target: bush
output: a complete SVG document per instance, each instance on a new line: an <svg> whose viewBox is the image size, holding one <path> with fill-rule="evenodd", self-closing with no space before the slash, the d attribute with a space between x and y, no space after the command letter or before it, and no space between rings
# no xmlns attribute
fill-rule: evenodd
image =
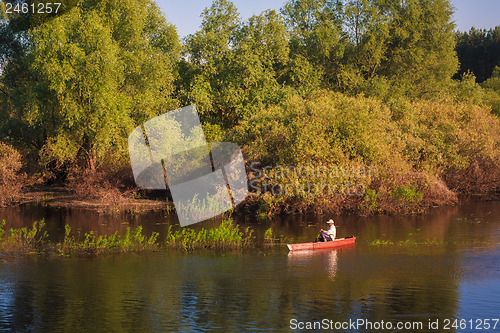
<svg viewBox="0 0 500 333"><path fill-rule="evenodd" d="M20 173L21 167L22 169L21 155L18 151L9 145L0 142L0 206L10 204L16 200L23 186L24 175Z"/></svg>
<svg viewBox="0 0 500 333"><path fill-rule="evenodd" d="M7 232L4 228L5 226L5 221L0 222L0 253L19 253L23 254L36 253L42 250L46 244L48 236L47 232L44 230L45 222L43 221L34 222L31 228L24 227L19 229L10 228Z"/></svg>
<svg viewBox="0 0 500 333"><path fill-rule="evenodd" d="M113 173L109 170L108 171L85 169L82 170L74 168L70 173L66 182L66 188L75 194L77 198L82 199L98 200L103 203L111 205L117 205L128 201L128 197L127 195L131 190L125 188L126 183L122 177L122 179L113 177Z"/></svg>
<svg viewBox="0 0 500 333"><path fill-rule="evenodd" d="M373 99L360 97L348 97L340 93L321 91L309 99L294 97L287 99L279 106L262 111L236 127L230 135L231 139L242 144L249 159L256 160L269 164L289 164L294 165L305 164L309 161L317 163L340 163L350 159L362 159L366 162L372 162L390 159L390 154L393 149L392 145L396 142L391 138L398 135L396 126L391 120L391 114L389 109L379 101Z"/></svg>
<svg viewBox="0 0 500 333"><path fill-rule="evenodd" d="M418 193L417 186L413 185L403 185L395 189L394 194L394 198L398 200L403 200L412 202L417 201L417 202L422 200L423 194L419 192Z"/></svg>
<svg viewBox="0 0 500 333"><path fill-rule="evenodd" d="M362 96L350 97L340 93L322 91L308 98L293 97L283 101L281 105L266 109L243 121L228 134L229 140L240 144L248 160L261 164L250 163L253 173L250 180L255 188L261 190L254 202L272 203L273 213L280 212L276 207L293 207L297 212L311 208L317 211L319 205L328 205L318 210L329 211L328 207L356 209L365 212L418 212L423 207L456 202L457 195L449 189L468 194L473 192L471 185L477 190L494 190L499 187L500 155L500 121L486 107L478 106L472 101L460 101L445 96L438 100L418 100L410 101L403 98L386 102ZM312 184L333 185L355 183L359 176L349 173L326 178L316 175L304 177L299 175L283 173L283 168L304 168L311 164L316 168L337 166L340 170L377 167L376 178L368 176L361 180L366 189L364 197L326 195L312 196L302 190ZM269 188L289 188L288 194L269 197ZM472 167L478 163L485 168ZM478 186L489 182L489 187Z"/></svg>
<svg viewBox="0 0 500 333"><path fill-rule="evenodd" d="M491 78L482 83L482 86L485 90L485 99L487 104L491 105L492 113L500 117L500 67L496 66L493 71Z"/></svg>

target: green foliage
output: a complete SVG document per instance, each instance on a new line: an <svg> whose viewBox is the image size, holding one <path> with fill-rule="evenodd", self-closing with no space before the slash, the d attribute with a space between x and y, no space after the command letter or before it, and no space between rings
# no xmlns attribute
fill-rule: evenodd
<svg viewBox="0 0 500 333"><path fill-rule="evenodd" d="M485 100L487 104L491 105L492 111L495 114L500 117L500 67L496 66L493 71L491 77L485 81L481 85L485 91Z"/></svg>
<svg viewBox="0 0 500 333"><path fill-rule="evenodd" d="M154 250L158 249L159 245L157 241L158 233L154 233L149 237L144 236L140 226L132 230L128 227L126 233L122 236L116 234L110 235L102 235L96 236L92 231L84 234L81 240L73 234L69 225L65 225L65 233L63 242L54 244L48 240L49 236L45 228L44 220L34 223L31 228L9 229L8 233L4 229L5 221L0 223L0 252L4 253L19 254L44 253L56 253L59 255L80 255L114 253L136 251Z"/></svg>
<svg viewBox="0 0 500 333"><path fill-rule="evenodd" d="M10 228L8 232L4 231L5 221L0 222L0 253L18 253L25 254L36 253L42 250L47 242L48 235L46 231L42 230L45 225L44 220L33 223L31 228L24 227L19 229L14 229Z"/></svg>
<svg viewBox="0 0 500 333"><path fill-rule="evenodd" d="M119 2L102 0L98 1L81 1L77 6L61 16L30 30L24 37L23 48L16 54L5 52L0 57L8 59L2 79L4 96L11 102L3 106L10 115L10 119L0 127L0 132L39 150L41 163L49 171L64 170L77 160L92 170L104 162L125 158L127 134L131 129L148 119L178 104L172 96L175 62L179 54L179 44L175 28L166 22L157 6L151 1L133 1ZM13 33L12 40L20 37Z"/></svg>
<svg viewBox="0 0 500 333"><path fill-rule="evenodd" d="M419 246L435 246L446 245L447 243L442 241L432 240L419 241L411 240L408 239L403 241L394 242L387 240L382 240L378 239L369 243L370 246L398 246L402 247Z"/></svg>
<svg viewBox="0 0 500 333"><path fill-rule="evenodd" d="M419 192L417 186L413 185L402 185L395 189L393 195L396 200L403 200L412 202L416 201L417 202L422 200L423 196L423 194Z"/></svg>
<svg viewBox="0 0 500 333"><path fill-rule="evenodd" d="M267 218L270 211L270 208L268 204L264 199L259 205L259 207L257 211L257 216L260 220L264 220Z"/></svg>
<svg viewBox="0 0 500 333"><path fill-rule="evenodd" d="M275 105L292 94L308 95L321 88L336 89L351 93L363 92L385 97L396 91L413 97L433 96L444 88L457 68L450 4L445 0L413 1L403 4L399 1L382 2L374 0L330 2L326 1L290 0L282 9L282 17L273 11L267 11L260 15L251 17L248 22L240 23L239 16L233 4L226 0L219 0L204 11L201 30L186 39L186 59L181 62L182 73L178 83L185 104L196 103L207 121L232 127L270 105Z"/></svg>
<svg viewBox="0 0 500 333"><path fill-rule="evenodd" d="M462 76L460 80L453 82L450 88L451 93L453 97L456 101L477 104L482 104L484 97L484 91L479 84L476 83L476 77L472 73L468 72Z"/></svg>
<svg viewBox="0 0 500 333"><path fill-rule="evenodd" d="M370 245L371 246L389 246L394 245L394 242L387 240L382 240L378 239L376 240L371 242Z"/></svg>
<svg viewBox="0 0 500 333"><path fill-rule="evenodd" d="M389 38L379 73L383 73L394 82L395 87L402 88L406 96L413 97L432 96L445 89L451 76L456 72L458 64L454 48L455 44L452 17L452 7L448 0L421 1L417 0L403 2L399 1L389 1L389 11L394 11L395 13L389 24Z"/></svg>
<svg viewBox="0 0 500 333"><path fill-rule="evenodd" d="M475 75L479 83L483 82L492 76L492 72L496 66L500 65L500 26L488 30L472 28L469 32L457 32L455 37L456 39L456 50L460 63L460 69L454 78L460 78L464 73L471 72Z"/></svg>
<svg viewBox="0 0 500 333"><path fill-rule="evenodd" d="M273 231L272 228L270 228L266 230L264 236L264 241L269 243L273 241L274 239Z"/></svg>
<svg viewBox="0 0 500 333"><path fill-rule="evenodd" d="M367 189L360 208L371 213L393 209L404 210L426 199L441 195L448 201L453 198L437 178L469 168L476 161L497 161L499 157L500 120L489 113L487 108L474 105L470 101L458 102L448 100L443 102L421 100L412 102L401 100L388 104L375 99L359 96L355 98L340 93L322 92L308 98L294 98L284 101L282 106L263 110L234 128L227 136L240 144L249 160L262 162L263 166L272 166L266 173L267 178L252 179L252 185L259 189L280 186L281 190L286 186L287 191L274 196L269 192L258 196L257 202L264 202L274 213L280 205L315 206L321 198L328 198L331 187L338 192L338 185L361 183ZM290 166L295 168L306 167L310 163L316 168L337 166L338 172L325 177L318 173L313 176L301 177L285 170ZM364 167L376 166L381 175L360 178L348 172L345 176L343 171ZM312 183L313 191L307 192ZM323 191L316 188L323 185ZM331 204L335 197L328 199Z"/></svg>
<svg viewBox="0 0 500 333"><path fill-rule="evenodd" d="M251 230L247 227L243 232L239 230L238 225L233 224L233 220L229 219L223 222L220 226L210 229L203 228L197 231L191 228L182 228L181 230L173 231L170 226L166 239L166 246L181 249L185 251L191 251L197 249L214 249L219 250L236 249L240 249L248 246L253 238L252 236L253 230Z"/></svg>
<svg viewBox="0 0 500 333"><path fill-rule="evenodd" d="M420 101L412 104L413 114L413 120L409 117L399 123L406 129L416 134L411 140L417 139L421 142L417 147L419 153L414 155L414 159L418 159L418 163L425 169L432 165L442 170L465 169L473 160L482 159L495 160L498 155L497 143L500 133L498 129L499 124L498 120L491 116L486 108L481 108L468 103L432 102Z"/></svg>
<svg viewBox="0 0 500 333"><path fill-rule="evenodd" d="M263 242L264 246L278 246L291 242L287 238L282 235L274 233L271 227L266 230L264 234L264 238Z"/></svg>
<svg viewBox="0 0 500 333"><path fill-rule="evenodd" d="M141 225L133 229L127 228L126 233L122 235L115 233L111 235L95 235L93 231L81 235L75 235L69 225L65 225L65 232L63 241L58 243L49 242L47 232L43 230L46 224L42 221L35 222L31 229L26 228L4 230L5 221L0 223L0 252L24 254L33 253L55 253L59 255L92 255L147 251L155 251L167 248L174 248L184 250L207 249L221 250L240 249L251 245L253 240L253 231L248 226L243 232L230 220L225 220L220 226L209 229L203 228L197 231L187 227L173 232L171 225L163 243L158 240L159 234L154 231L149 237L144 235Z"/></svg>
<svg viewBox="0 0 500 333"><path fill-rule="evenodd" d="M392 86L390 94L403 94L410 97L433 96L444 89L457 67L457 60L454 49L453 23L451 22L452 8L447 0L422 1L418 0L409 1L351 0L328 1L290 0L282 10L290 35L291 54L294 59L298 54L313 65L316 75L321 77L322 86L352 93L364 92L368 93L381 92L376 86L383 82ZM295 68L290 68L291 73L295 73Z"/></svg>
<svg viewBox="0 0 500 333"><path fill-rule="evenodd" d="M290 35L291 63L289 70L289 83L300 89L308 86L313 88L320 82L333 83L341 68L340 60L343 56L345 45L343 40L342 23L341 19L329 6L329 2L323 0L319 1L305 0L293 0L287 2L281 11L284 17Z"/></svg>
<svg viewBox="0 0 500 333"><path fill-rule="evenodd" d="M15 149L11 146L0 142L0 186L5 185L9 185L18 178L18 174L21 169L22 165L21 158L21 154Z"/></svg>
<svg viewBox="0 0 500 333"><path fill-rule="evenodd" d="M490 245L493 243L484 241L472 240L467 240L456 242L458 241L447 241L431 239L421 240L423 241L407 239L395 242L387 240L376 239L368 244L371 246L396 246L405 248L406 247L413 247L434 246L465 245L469 246L474 245L481 246Z"/></svg>
<svg viewBox="0 0 500 333"><path fill-rule="evenodd" d="M157 242L158 234L154 231L150 237L142 236L142 227L140 226L132 230L128 227L125 234L121 236L116 233L112 235L101 235L97 236L91 231L83 235L83 241L78 239L71 232L71 226L65 225L65 234L63 242L56 244L56 250L59 255L86 254L96 254L124 252L135 252L147 250L157 250L158 246Z"/></svg>
<svg viewBox="0 0 500 333"><path fill-rule="evenodd" d="M308 99L292 98L283 102L282 106L264 110L235 128L229 135L234 140L244 146L248 157L252 160L257 160L267 164L301 165L305 160L325 165L340 164L347 159L353 159L362 158L366 163L387 159L391 151L391 137L386 133L394 133L397 129L391 121L390 111L379 102L373 99L353 98L338 93L320 92L315 97Z"/></svg>
<svg viewBox="0 0 500 333"><path fill-rule="evenodd" d="M244 24L239 23L239 14L231 2L224 0L217 0L211 7L204 10L201 30L186 38L186 51L189 56L189 62L180 62L183 69L179 83L185 104L195 103L204 120L230 128L241 119L256 112L272 102L276 104L283 92L277 79L283 74L288 58L288 44L282 20L276 12L271 10L252 17Z"/></svg>
<svg viewBox="0 0 500 333"><path fill-rule="evenodd" d="M378 204L377 202L380 196L380 193L376 192L377 191L371 189L367 189L365 192L364 200L367 206L367 208L369 212L373 212L378 208Z"/></svg>
<svg viewBox="0 0 500 333"><path fill-rule="evenodd" d="M224 131L219 124L206 123L202 125L204 134L207 141L208 142L222 142L225 135Z"/></svg>

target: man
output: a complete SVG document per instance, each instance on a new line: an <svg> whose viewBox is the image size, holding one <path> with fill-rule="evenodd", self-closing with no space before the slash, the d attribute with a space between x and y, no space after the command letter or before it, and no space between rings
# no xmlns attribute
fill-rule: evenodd
<svg viewBox="0 0 500 333"><path fill-rule="evenodd" d="M319 241L324 241L322 242L328 241L332 241L335 239L336 235L336 228L332 219L330 219L327 223L329 226L326 231L323 229L320 230Z"/></svg>

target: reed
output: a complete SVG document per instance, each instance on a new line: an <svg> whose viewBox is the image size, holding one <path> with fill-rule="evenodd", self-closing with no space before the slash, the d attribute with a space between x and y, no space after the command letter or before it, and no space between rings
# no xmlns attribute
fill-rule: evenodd
<svg viewBox="0 0 500 333"><path fill-rule="evenodd" d="M378 239L369 243L370 246L387 246L410 247L437 246L452 245L458 246L465 245L469 245L482 246L494 244L490 241L480 240L461 240L463 241L449 240L447 241L443 240L429 239L420 241L408 239L394 242L387 240L382 240Z"/></svg>
<svg viewBox="0 0 500 333"><path fill-rule="evenodd" d="M5 221L0 222L0 253L5 253L14 254L18 253L23 254L36 253L41 251L46 245L48 236L47 232L42 230L46 223L42 220L34 223L31 228L23 227L24 228L15 229L11 228L7 231L4 229L5 225Z"/></svg>
<svg viewBox="0 0 500 333"><path fill-rule="evenodd" d="M281 246L285 244L290 243L292 242L285 236L279 233L276 233L271 227L266 230L264 234L263 245L266 247L276 247Z"/></svg>
<svg viewBox="0 0 500 333"><path fill-rule="evenodd" d="M116 231L113 235L95 235L92 231L85 233L81 241L76 238L71 232L71 227L66 224L64 239L62 243L56 243L56 252L61 255L82 254L124 253L127 252L153 251L159 249L159 244L157 243L158 233L153 232L151 236L147 237L142 234L142 227L140 226L131 230L129 227L124 235L117 235Z"/></svg>
<svg viewBox="0 0 500 333"><path fill-rule="evenodd" d="M403 240L395 242L388 240L383 240L377 239L368 244L371 246L398 246L402 247L417 246L434 246L447 244L447 242L440 240L429 239L421 241L406 239L408 240Z"/></svg>
<svg viewBox="0 0 500 333"><path fill-rule="evenodd" d="M65 225L65 234L62 242L50 242L48 233L44 230L45 225L44 221L35 222L31 228L22 228L5 230L5 221L0 223L0 254L54 254L63 256L78 255L92 255L163 250L170 248L178 249L184 251L192 251L198 249L227 250L240 249L252 244L253 236L253 231L248 227L241 232L238 226L230 219L224 221L220 226L209 229L203 228L199 230L184 228L174 231L169 227L165 241L159 241L157 231L148 236L143 235L143 230L141 226L133 229L129 228L123 236L116 233L109 235L97 235L92 231L82 234L75 234L69 225Z"/></svg>
<svg viewBox="0 0 500 333"><path fill-rule="evenodd" d="M197 249L212 249L217 250L240 249L251 244L253 231L248 226L244 231L240 231L239 226L234 224L231 218L223 222L220 226L214 228L208 229L203 228L197 231L190 228L183 228L179 230L173 231L171 225L169 228L165 243L167 247L180 249L184 251L191 251Z"/></svg>
<svg viewBox="0 0 500 333"><path fill-rule="evenodd" d="M373 246L387 246L394 245L394 242L386 240L382 240L378 239L373 241L368 245Z"/></svg>

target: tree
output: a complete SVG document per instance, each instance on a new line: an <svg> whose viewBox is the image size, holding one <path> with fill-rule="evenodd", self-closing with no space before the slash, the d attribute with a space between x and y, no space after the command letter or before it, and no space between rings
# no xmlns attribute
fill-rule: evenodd
<svg viewBox="0 0 500 333"><path fill-rule="evenodd" d="M389 38L389 23L391 19L391 13L387 9L384 2L369 0L356 0L352 1L346 1L341 8L343 8L341 15L347 35L349 36L345 58L346 67L353 66L358 69L361 75L366 78L373 77L381 64L386 58L387 46Z"/></svg>
<svg viewBox="0 0 500 333"><path fill-rule="evenodd" d="M456 70L457 62L454 50L453 25L451 20L452 10L448 0L338 0L332 1L290 0L282 10L290 35L291 59L303 58L297 67L299 73L312 66L314 73L319 73L323 87L338 89L345 92L360 92L370 86L372 82L386 82L415 97L433 93L442 89Z"/></svg>
<svg viewBox="0 0 500 333"><path fill-rule="evenodd" d="M284 25L281 18L276 12L271 10L250 18L248 22L240 23L239 15L233 3L226 0L215 0L211 7L204 10L201 30L186 39L186 54L181 65L183 71L180 85L185 97L185 103L195 103L204 120L225 127L232 127L242 119L263 108L269 103L276 103L281 93L281 85L288 61L288 42Z"/></svg>
<svg viewBox="0 0 500 333"><path fill-rule="evenodd" d="M186 39L184 62L180 65L184 70L181 74L183 79L180 83L183 87L186 103L195 103L199 111L205 119L209 119L213 122L224 123L234 108L228 100L229 96L223 91L228 89L228 82L231 78L231 71L227 69L232 65L233 54L231 49L240 18L236 8L232 2L225 0L216 0L210 8L206 8L203 12L201 29L193 35L189 35Z"/></svg>
<svg viewBox="0 0 500 333"><path fill-rule="evenodd" d="M285 77L289 60L289 45L284 23L280 15L273 10L268 10L259 15L253 16L237 30L234 48L234 64L233 77L234 87L239 99L234 101L236 114L239 120L247 117L272 104L278 104L284 92L281 85L286 81Z"/></svg>
<svg viewBox="0 0 500 333"><path fill-rule="evenodd" d="M476 80L480 83L491 77L493 70L495 66L500 66L500 25L490 30L477 29L473 28L468 32L456 32L456 50L460 64L459 70L455 76L458 80L464 74L469 71L475 74Z"/></svg>
<svg viewBox="0 0 500 333"><path fill-rule="evenodd" d="M63 177L69 164L79 160L92 170L98 167L100 163L125 156L128 131L148 119L179 105L172 96L175 66L180 51L175 28L166 22L157 6L151 1L138 1L86 0L64 14L32 29L26 35L22 49L16 53L3 53L4 58L8 58L2 78L3 87L12 102L9 121L0 129L1 133L19 141L23 140L40 150L40 161L52 171L61 171Z"/></svg>
<svg viewBox="0 0 500 333"><path fill-rule="evenodd" d="M397 86L401 86L409 96L421 96L433 93L443 88L456 71L458 64L454 49L455 45L454 36L454 25L452 21L452 7L448 0L410 0L406 1L392 0L386 8L391 14L391 20L389 28L389 38L386 55L378 73L385 75L393 81Z"/></svg>
<svg viewBox="0 0 500 333"><path fill-rule="evenodd" d="M496 66L493 70L490 78L483 82L481 85L485 90L486 100L491 106L492 112L498 116L500 116L500 67Z"/></svg>
<svg viewBox="0 0 500 333"><path fill-rule="evenodd" d="M329 87L338 83L338 76L341 69L341 60L344 54L346 36L342 29L342 19L339 14L339 2L332 4L325 0L291 0L285 4L281 11L285 19L286 25L290 35L290 44L292 65L290 71L291 83L298 87L303 86L310 86L311 90L317 87L316 78L325 86Z"/></svg>

